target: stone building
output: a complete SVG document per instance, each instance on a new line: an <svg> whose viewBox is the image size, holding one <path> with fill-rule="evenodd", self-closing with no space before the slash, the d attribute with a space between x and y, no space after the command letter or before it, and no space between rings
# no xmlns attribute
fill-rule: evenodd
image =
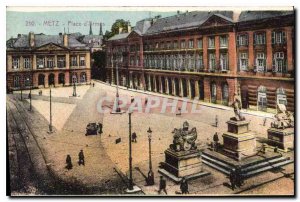
<svg viewBox="0 0 300 202"><path fill-rule="evenodd" d="M276 102L285 103L288 109L294 111L294 84L295 80L294 67L294 11L244 11L238 14L231 11L216 11L210 12L196 11L194 12L179 13L173 16L163 18L159 16L139 21L134 28L127 33L121 33L109 38L106 45L107 57L107 82L116 84L116 72L118 68L119 84L127 87L193 99L198 98L202 101L225 105L230 105L236 92L241 96L243 103L243 108L250 108L265 111L271 111L276 108Z"/></svg>
<svg viewBox="0 0 300 202"><path fill-rule="evenodd" d="M23 35L19 34L17 38L14 38L7 41L7 48L6 52L7 64L7 86L8 90L14 90L30 88L31 85L34 88L39 88L48 87L49 85L58 86L67 86L74 83L81 84L86 84L90 83L90 48L77 40L75 35L67 34L52 35L36 34L31 32L27 35Z"/></svg>

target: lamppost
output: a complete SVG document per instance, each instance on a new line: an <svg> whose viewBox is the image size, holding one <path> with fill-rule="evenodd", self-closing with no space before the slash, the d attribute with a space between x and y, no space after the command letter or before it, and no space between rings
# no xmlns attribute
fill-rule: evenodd
<svg viewBox="0 0 300 202"><path fill-rule="evenodd" d="M51 85L50 86L50 118L49 129L48 133L52 133L53 132L52 127L52 98Z"/></svg>
<svg viewBox="0 0 300 202"><path fill-rule="evenodd" d="M150 127L149 128L147 132L148 133L149 149L149 169L147 181L147 185L154 185L154 174L152 170L152 166L151 153L151 145L152 131Z"/></svg>
<svg viewBox="0 0 300 202"><path fill-rule="evenodd" d="M119 89L118 84L119 86L119 80L118 69L119 61L123 62L122 61L122 57L120 60L118 57L119 54L117 54L116 58L115 62L116 60L116 94L115 105L113 109L116 110L111 112L114 113L120 113L121 111L120 107L119 106ZM112 63L112 69L113 67L113 55L111 59Z"/></svg>
<svg viewBox="0 0 300 202"><path fill-rule="evenodd" d="M27 78L27 81L30 82L30 92L29 92L29 99L30 99L30 108L29 108L29 111L32 111L32 94L31 95L32 83L31 83L32 81L30 81L30 78ZM32 78L32 77L31 77ZM31 79L32 80L32 79Z"/></svg>
<svg viewBox="0 0 300 202"><path fill-rule="evenodd" d="M132 173L132 147L131 132L131 116L132 112L130 110L128 114L129 116L129 181L128 190L131 190L129 191L133 190L133 186Z"/></svg>

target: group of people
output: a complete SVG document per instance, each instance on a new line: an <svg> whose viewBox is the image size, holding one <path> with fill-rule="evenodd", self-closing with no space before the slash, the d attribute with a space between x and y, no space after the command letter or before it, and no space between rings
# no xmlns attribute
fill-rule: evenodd
<svg viewBox="0 0 300 202"><path fill-rule="evenodd" d="M80 150L79 154L78 155L79 161L78 159L78 164L79 166L82 165L84 166L85 165L85 161L84 157L85 159L84 155L83 150ZM66 158L66 162L67 166L66 164L66 169L70 170L71 169L73 168L72 160L70 155L68 154Z"/></svg>
<svg viewBox="0 0 300 202"><path fill-rule="evenodd" d="M180 183L180 186L181 194L189 194L188 183L185 177L183 177ZM163 176L160 176L159 188L158 193L160 194L162 190L163 192L164 190L165 194L167 194L166 187L166 181Z"/></svg>

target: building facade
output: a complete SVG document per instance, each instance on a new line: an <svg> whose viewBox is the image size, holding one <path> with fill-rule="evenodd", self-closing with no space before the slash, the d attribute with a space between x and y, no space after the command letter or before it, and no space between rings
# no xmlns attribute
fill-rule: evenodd
<svg viewBox="0 0 300 202"><path fill-rule="evenodd" d="M7 86L8 90L13 90L33 88L42 88L51 86L66 86L74 84L72 83L81 84L89 84L91 76L90 69L90 49L84 44L78 41L75 36L68 34L51 35L37 34L31 32L27 35L21 35L19 34L17 38L11 39L7 42Z"/></svg>
<svg viewBox="0 0 300 202"><path fill-rule="evenodd" d="M236 14L230 11L209 12L197 11L193 12L179 13L177 15L164 18L156 17L139 21L130 33L121 33L110 38L107 42L107 82L116 84L116 71L118 71L119 84L127 87L155 92L192 99L197 98L203 101L217 104L228 105L232 102L235 92L241 96L243 108L250 108L263 111L271 111L276 109L276 103L282 103L286 105L288 110L294 111L294 84L295 80L294 67L294 11L247 11Z"/></svg>

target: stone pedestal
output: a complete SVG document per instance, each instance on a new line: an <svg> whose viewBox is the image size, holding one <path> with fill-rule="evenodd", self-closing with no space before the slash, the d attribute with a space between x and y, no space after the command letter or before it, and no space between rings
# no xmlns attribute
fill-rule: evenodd
<svg viewBox="0 0 300 202"><path fill-rule="evenodd" d="M268 137L269 145L276 147L285 151L287 151L289 147L290 148L293 148L294 130L294 128L281 129L271 128L269 129L268 130Z"/></svg>
<svg viewBox="0 0 300 202"><path fill-rule="evenodd" d="M242 159L256 154L256 138L254 134L250 131L249 130L249 121L237 121L231 120L227 122L228 126L228 132L226 132L222 135L223 137L223 149L226 155L237 160L242 160Z"/></svg>
<svg viewBox="0 0 300 202"><path fill-rule="evenodd" d="M184 176L187 179L191 179L203 176L209 174L209 173L203 171L202 168L202 163L200 155L200 151L196 150L184 151L176 152L171 149L167 149L165 152L165 162L161 162L161 167L158 171L162 174L176 182L180 182Z"/></svg>

